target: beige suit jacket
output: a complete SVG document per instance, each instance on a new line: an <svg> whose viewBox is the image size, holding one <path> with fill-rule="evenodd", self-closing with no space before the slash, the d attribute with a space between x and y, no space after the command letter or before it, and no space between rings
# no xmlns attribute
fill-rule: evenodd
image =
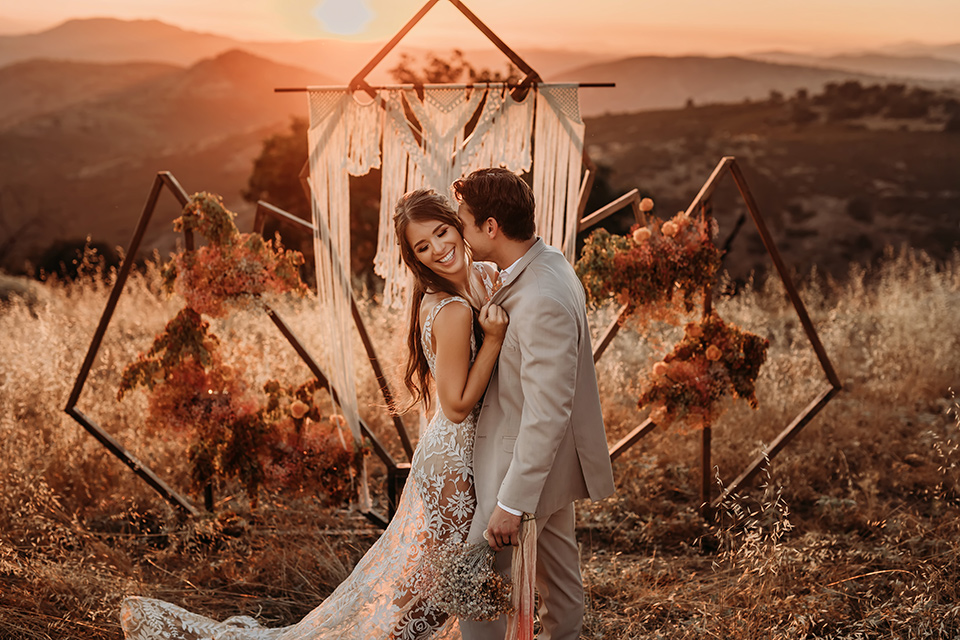
<svg viewBox="0 0 960 640"><path fill-rule="evenodd" d="M497 503L543 517L580 498L600 499L614 493L614 482L602 418L583 289L575 273L562 254L539 239L513 269L507 282L492 298L508 312L510 320L496 370L487 389L477 427L474 455L475 480L479 515L489 517Z"/></svg>

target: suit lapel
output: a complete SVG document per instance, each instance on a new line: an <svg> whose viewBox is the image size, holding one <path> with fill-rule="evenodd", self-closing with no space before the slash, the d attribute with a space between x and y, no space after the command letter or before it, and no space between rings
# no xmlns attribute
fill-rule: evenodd
<svg viewBox="0 0 960 640"><path fill-rule="evenodd" d="M494 294L490 301L498 304L507 294L520 277L525 268L541 254L547 246L542 238L538 238L536 242L524 255L516 265L510 275L509 281L503 284Z"/></svg>

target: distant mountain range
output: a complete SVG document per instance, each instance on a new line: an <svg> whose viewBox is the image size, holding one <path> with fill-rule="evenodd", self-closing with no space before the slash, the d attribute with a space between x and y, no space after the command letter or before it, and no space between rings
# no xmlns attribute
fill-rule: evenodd
<svg viewBox="0 0 960 640"><path fill-rule="evenodd" d="M0 35L0 66L31 59L41 58L105 63L139 61L160 62L185 66L232 49L242 49L263 58L320 72L342 85L350 81L382 47L384 43L359 43L328 39L282 42L249 42L213 34L189 31L154 20L122 20L110 18L73 19L49 30L38 33L19 35ZM522 52L524 59L544 77L565 69L610 58L590 53L561 50L528 50ZM508 59L491 45L489 50L465 51L465 56L476 68L505 69ZM397 63L401 51L418 59L428 53L426 49L401 46L378 66L369 79L379 83L389 80L389 69ZM440 56L447 51L433 51Z"/></svg>
<svg viewBox="0 0 960 640"><path fill-rule="evenodd" d="M696 104L765 98L772 89L788 95L801 88L816 91L826 83L851 79L872 82L902 80L960 84L960 44L935 46L904 42L878 52L821 57L774 51L743 57L675 57L645 56L620 59L584 52L557 50L520 50L520 55L548 81L615 82L616 88L584 91L581 109L586 116L682 106L691 100ZM32 34L0 36L0 67L29 60L44 59L94 63L148 62L186 67L230 50L243 50L255 56L322 74L330 84L345 85L380 50L382 44L321 40L293 42L247 42L220 35L189 31L154 20L120 20L111 18L74 19L48 30ZM421 61L428 52L421 48L404 48L403 43L374 69L367 80L378 83L391 82L389 70L397 64L401 52ZM478 68L506 69L506 57L492 46L485 50L465 51L465 58ZM0 126L4 122L0 106Z"/></svg>
<svg viewBox="0 0 960 640"><path fill-rule="evenodd" d="M119 245L127 243L157 170L172 170L188 191L207 190L223 194L228 206L248 218L252 208L239 197L266 136L287 129L292 116L307 116L304 94L273 92L276 87L346 84L381 45L323 41L283 43L248 43L216 35L190 32L155 21L75 20L37 34L0 37L0 237L0 247L13 234L18 238L13 251L0 258L0 267L16 269L55 240L86 237ZM896 68L918 72L936 67L944 78L950 77L952 63L945 58L926 64L927 57L911 50L908 58L889 55L866 58L839 57L830 64L860 65L860 69L838 69L820 61L651 56L612 60L571 51L522 51L518 52L549 81L616 82L616 88L585 89L580 96L585 116L678 108L692 101L694 105L764 99L774 90L789 96L801 87L815 93L826 83L851 79L880 83ZM148 231L145 248L168 249L174 241L169 222L176 209L168 209ZM503 68L505 57L493 47L484 52L465 52L465 58L478 68ZM383 82L396 58L386 58L369 80ZM915 76L931 83L929 74Z"/></svg>
<svg viewBox="0 0 960 640"><path fill-rule="evenodd" d="M211 57L226 50L239 48L242 43L233 39L217 35L189 31L155 20L121 20L109 18L72 19L53 28L38 33L0 36L0 65L37 58L94 62L112 62L147 61L186 65L191 64L204 57Z"/></svg>
<svg viewBox="0 0 960 640"><path fill-rule="evenodd" d="M644 56L581 67L559 76L560 81L587 78L597 82L614 82L616 88L581 91L581 111L586 116L634 112L655 109L673 109L689 104L727 103L768 98L772 90L789 96L801 88L816 93L827 83L848 80L876 82L878 77L862 73L767 62L742 58L672 57Z"/></svg>
<svg viewBox="0 0 960 640"><path fill-rule="evenodd" d="M886 80L908 79L950 82L955 83L960 82L960 44L954 48L944 47L918 49L918 51L932 50L933 54L855 53L822 57L785 52L770 52L754 54L751 58L774 63L833 69L850 72L863 73L879 76Z"/></svg>
<svg viewBox="0 0 960 640"><path fill-rule="evenodd" d="M931 57L951 60L960 61L960 42L947 44L933 45L915 42L904 42L881 47L877 51L877 53L904 56L912 56Z"/></svg>
<svg viewBox="0 0 960 640"><path fill-rule="evenodd" d="M190 31L155 20L122 20L111 18L73 19L43 32L18 35L0 35L0 66L38 58L107 63L122 62L156 62L186 66L233 49L240 49L273 61L317 71L339 83L347 83L379 50L383 43L362 43L325 39L302 41L262 42L244 41L222 35ZM908 42L892 45L873 51L823 57L778 51L763 52L742 57L785 65L830 69L894 78L960 81L960 44L932 45ZM613 56L581 51L535 49L517 51L547 81L573 77L574 69L590 69L597 64L618 61ZM504 69L507 59L491 45L488 49L464 51L466 59L479 68ZM369 78L377 82L389 80L389 71L402 51L415 57L428 53L423 47L411 48L402 43L376 68ZM587 77L578 81L597 81ZM439 56L447 52L434 50Z"/></svg>

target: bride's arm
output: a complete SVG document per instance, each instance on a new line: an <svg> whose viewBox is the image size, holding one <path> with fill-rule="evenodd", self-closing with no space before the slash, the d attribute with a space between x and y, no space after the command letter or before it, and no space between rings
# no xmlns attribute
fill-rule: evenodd
<svg viewBox="0 0 960 640"><path fill-rule="evenodd" d="M436 345L436 384L438 400L445 416L452 421L458 423L466 419L484 393L497 360L507 325L506 313L499 306L487 304L481 309L480 320L485 332L485 338L471 368L470 363L470 339L472 331L473 312L465 304L448 304L437 313L433 328L433 335Z"/></svg>

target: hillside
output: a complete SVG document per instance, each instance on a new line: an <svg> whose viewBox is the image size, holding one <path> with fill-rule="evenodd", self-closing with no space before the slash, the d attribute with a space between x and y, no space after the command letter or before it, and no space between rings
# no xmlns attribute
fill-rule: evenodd
<svg viewBox="0 0 960 640"><path fill-rule="evenodd" d="M877 52L898 56L926 56L957 61L960 62L960 42L934 45L908 41L894 44L879 48Z"/></svg>
<svg viewBox="0 0 960 640"><path fill-rule="evenodd" d="M587 121L587 149L594 161L601 165L615 195L636 187L656 200L656 215L666 218L687 207L723 155L736 157L787 265L803 274L816 267L819 272L845 277L850 261L866 264L877 258L886 246L912 246L943 260L960 246L960 164L960 134L943 132L943 123L935 124L935 112L917 119L888 119L872 116L841 118L827 114L841 112L818 95L807 104L811 119L802 124L796 122L797 105L794 100L717 105L592 118ZM746 278L753 269L767 269L771 264L749 219L734 241L726 265L735 278ZM724 240L745 208L728 175L714 196L714 213L720 224L720 239Z"/></svg>
<svg viewBox="0 0 960 640"><path fill-rule="evenodd" d="M275 94L273 88L279 85L328 84L330 79L302 69L279 65L240 51L233 51L90 100L22 120L0 132L0 235L10 235L25 225L14 252L6 257L6 266L19 265L58 238L66 239L89 236L119 246L127 244L157 170L172 170L188 191L207 190L221 193L232 208L245 210L239 197L265 136L287 127L292 116L307 113L303 94ZM168 247L172 239L168 217L148 234L148 246Z"/></svg>
<svg viewBox="0 0 960 640"><path fill-rule="evenodd" d="M237 48L241 43L234 39L217 35L192 32L155 20L122 20L111 18L89 18L69 20L53 28L37 33L0 36L0 65L38 58L97 62L157 61L180 65L192 64L203 58L214 56L226 50Z"/></svg>
<svg viewBox="0 0 960 640"><path fill-rule="evenodd" d="M960 59L950 59L927 55L899 55L872 53L846 54L822 57L785 52L770 51L753 55L749 58L780 64L788 64L835 69L858 73L865 73L892 79L896 78L957 83L960 82Z"/></svg>
<svg viewBox="0 0 960 640"><path fill-rule="evenodd" d="M690 99L696 104L740 102L744 100L766 99L773 90L789 95L800 89L817 91L828 83L852 79L869 81L877 79L867 75L838 70L771 63L735 57L714 58L697 56L679 57L641 56L610 62L583 66L558 75L556 81L615 82L616 88L584 90L581 96L581 112L587 116L683 107Z"/></svg>
<svg viewBox="0 0 960 640"><path fill-rule="evenodd" d="M0 131L22 121L123 90L140 83L153 81L181 70L177 66L155 63L102 64L39 59L14 64L0 68L0 93L4 98L0 105Z"/></svg>

